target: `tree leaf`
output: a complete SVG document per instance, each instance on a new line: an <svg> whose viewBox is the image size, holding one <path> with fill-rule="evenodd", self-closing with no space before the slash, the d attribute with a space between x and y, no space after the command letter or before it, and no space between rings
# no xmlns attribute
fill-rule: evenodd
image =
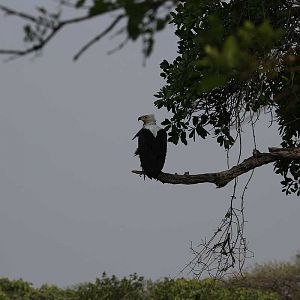
<svg viewBox="0 0 300 300"><path fill-rule="evenodd" d="M83 6L86 0L78 0L75 5L76 8L79 8Z"/></svg>

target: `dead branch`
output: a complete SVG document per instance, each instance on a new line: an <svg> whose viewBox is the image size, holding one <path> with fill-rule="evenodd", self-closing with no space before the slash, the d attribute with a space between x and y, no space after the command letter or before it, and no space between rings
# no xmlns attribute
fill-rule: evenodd
<svg viewBox="0 0 300 300"><path fill-rule="evenodd" d="M44 24L45 28L49 30L49 33L40 39L30 47L23 49L0 49L0 55L11 55L10 59L27 55L33 53L37 53L43 49L53 38L54 36L66 26L90 20L97 17L101 16L106 13L118 10L122 7L119 6L115 6L108 11L96 14L88 14L84 16L77 17L64 20L56 20L55 26ZM29 21L35 24L39 24L40 19L31 15L23 13L0 4L0 11L3 11L5 14L18 17L26 21ZM107 27L100 35L95 37L95 42L100 40L102 36L106 35L109 32L113 29L116 24L120 20L120 16L117 16L112 24ZM85 51L88 47L85 46L81 53ZM48 23L51 24L51 22Z"/></svg>
<svg viewBox="0 0 300 300"><path fill-rule="evenodd" d="M158 176L157 180L163 183L176 184L182 184L187 185L203 183L212 183L219 187L223 187L234 179L243 174L260 166L268 164L275 161L283 159L294 160L300 160L300 148L269 148L269 153L261 153L257 151L253 151L253 155L245 160L239 164L227 170L219 172L213 173L208 173L192 175L186 174L182 175L176 174L162 173ZM144 175L144 172L142 171L133 170L132 173L140 175Z"/></svg>

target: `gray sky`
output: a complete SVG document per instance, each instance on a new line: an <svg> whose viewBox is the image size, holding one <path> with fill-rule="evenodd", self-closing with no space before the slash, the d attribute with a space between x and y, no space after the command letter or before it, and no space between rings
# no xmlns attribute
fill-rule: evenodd
<svg viewBox="0 0 300 300"><path fill-rule="evenodd" d="M1 193L0 210L0 276L24 279L38 285L45 282L58 284L62 286L93 280L104 271L111 275L124 276L134 272L155 279L167 276L175 276L188 260L192 258L189 252L190 241L199 242L202 238L210 236L227 210L233 185L217 190L213 185L181 186L162 185L158 182L143 179L131 173L131 169L139 169L139 161L133 154L137 143L131 139L141 126L137 121L138 115L154 112L161 122L167 115L167 111L158 111L153 107L154 95L163 84L160 74L159 64L164 58L171 59L176 55L176 41L170 30L158 35L154 53L143 68L140 43L130 44L121 51L109 57L105 53L115 46L117 41L104 40L89 50L77 63L73 63L72 56L88 39L98 32L99 22L92 22L82 26L69 27L55 38L45 50L42 57L32 60L28 57L8 63L1 63L0 76L1 95L0 108L0 189ZM247 235L249 246L256 256L247 263L262 262L268 260L290 259L300 248L299 232L300 222L299 214L300 202L296 196L285 197L281 192L280 178L272 172L272 165L257 170L248 190L246 199ZM165 171L198 173L218 171L226 168L226 155L213 142L200 140L195 143L191 142L187 147L169 145ZM15 19L0 17L0 45L4 48L20 44L20 30ZM268 146L278 146L279 139L275 130L259 126L257 133L258 149L265 152ZM34 1L2 1L1 3L31 11ZM251 135L246 131L243 159L252 153Z"/></svg>

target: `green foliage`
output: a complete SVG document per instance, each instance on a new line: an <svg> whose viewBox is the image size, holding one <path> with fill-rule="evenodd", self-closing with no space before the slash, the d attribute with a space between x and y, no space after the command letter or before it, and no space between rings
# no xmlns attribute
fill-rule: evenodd
<svg viewBox="0 0 300 300"><path fill-rule="evenodd" d="M94 0L94 4L90 7L89 11L89 15L91 16L95 16L103 14L116 8L117 7L116 4L110 1Z"/></svg>
<svg viewBox="0 0 300 300"><path fill-rule="evenodd" d="M149 57L152 52L154 44L154 36L156 32L163 30L170 20L169 9L178 1L176 0L151 1L145 0L146 1L130 0L119 0L115 1L111 0L93 0L93 4L89 9L89 16L97 16L116 10L122 10L126 16L127 22L126 30L128 38L134 41L141 37L143 42L143 52L145 57ZM81 8L86 2L82 0L76 2L76 8Z"/></svg>
<svg viewBox="0 0 300 300"><path fill-rule="evenodd" d="M135 274L129 276L129 278L124 277L124 278L120 280L116 276L108 277L104 272L102 277L96 279L95 283L88 283L79 285L77 291L77 295L78 299L83 300L96 299L94 300L103 299L117 299L124 300L122 299L135 300L144 299L143 294L144 282L143 277L139 277Z"/></svg>
<svg viewBox="0 0 300 300"><path fill-rule="evenodd" d="M300 92L300 56L296 56L292 54L288 54L285 58L286 70L282 73L281 77L284 84L280 94L277 95L277 105L276 112L278 116L279 130L280 133L283 138L281 145L284 147L300 147L300 100L299 96ZM300 197L300 165L299 161L291 160L293 161L281 160L275 164L277 174L281 174L284 178L282 182L283 188L282 190L287 194L295 193Z"/></svg>
<svg viewBox="0 0 300 300"><path fill-rule="evenodd" d="M1 278L0 281L0 289L4 296L5 295L3 299L5 299L6 296L8 300L9 299L13 299L16 300L22 299L26 300L29 299L29 295L31 290L31 285L28 283L21 280L16 280L10 281L9 279L5 278Z"/></svg>
<svg viewBox="0 0 300 300"><path fill-rule="evenodd" d="M39 288L34 288L28 283L21 280L16 280L0 279L0 300L105 300L181 300L193 300L197 299L216 300L278 300L276 294L269 291L256 290L252 288L242 288L244 287L231 288L225 287L223 283L212 279L199 280L193 279L179 279L175 280L166 278L162 280L154 282L147 280L134 274L126 278L119 279L115 276L109 277L104 273L101 278L97 278L94 283L84 283L72 288L62 289L55 286L44 285Z"/></svg>
<svg viewBox="0 0 300 300"><path fill-rule="evenodd" d="M186 136L195 140L196 136L205 138L209 135L215 137L218 144L226 149L230 148L236 141L234 128L241 130L245 116L253 116L264 108L276 114L284 147L298 147L300 132L300 103L299 99L300 85L299 47L300 41L299 20L298 15L299 9L295 8L291 0L262 1L258 0L234 0L227 2L219 0L186 0L180 2L172 16L172 22L177 27L176 34L179 38L178 47L178 56L172 63L165 61L161 62L162 76L166 81L166 85L155 95L158 99L155 103L158 108L165 107L173 116L163 122L169 132L169 141L177 144L180 139L186 145ZM294 162L280 162L276 165L277 173L284 175L283 190L287 193L296 192L300 196L299 163Z"/></svg>
<svg viewBox="0 0 300 300"><path fill-rule="evenodd" d="M179 279L175 280L165 279L164 281L158 282L153 284L153 286L150 285L150 297L146 299L165 300L192 300L196 299L217 300L241 300L243 299L248 300L252 299L261 300L278 300L276 294L269 292L263 292L258 290L241 288L233 289L229 289L222 286L221 282L211 279L206 279L201 281L194 279Z"/></svg>
<svg viewBox="0 0 300 300"><path fill-rule="evenodd" d="M87 1L83 0L78 0L75 5L76 8L78 8L82 7L85 3Z"/></svg>
<svg viewBox="0 0 300 300"><path fill-rule="evenodd" d="M0 278L0 300L73 300L78 299L75 291L71 289L61 289L55 286L51 285L42 285L39 289L33 288L31 284L22 280L10 280L6 278Z"/></svg>
<svg viewBox="0 0 300 300"><path fill-rule="evenodd" d="M245 273L240 277L231 278L226 284L230 286L234 289L240 287L246 288L257 289L263 291L272 291L278 295L279 295L280 299L292 299L298 300L300 293L300 255L298 254L292 262L273 262L261 264L256 266Z"/></svg>

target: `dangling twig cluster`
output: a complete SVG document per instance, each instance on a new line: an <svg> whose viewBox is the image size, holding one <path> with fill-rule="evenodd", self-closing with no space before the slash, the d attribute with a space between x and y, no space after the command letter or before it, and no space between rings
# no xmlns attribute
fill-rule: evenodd
<svg viewBox="0 0 300 300"><path fill-rule="evenodd" d="M209 275L215 278L220 278L230 270L237 270L242 271L246 259L253 256L252 252L248 247L247 239L244 234L244 228L246 221L244 215L244 200L245 192L252 176L252 173L249 179L245 186L238 203L236 195L237 180L235 180L234 189L233 193L231 197L230 206L224 217L221 221L215 232L209 240L204 239L195 247L191 241L190 249L193 255L193 259L189 262L181 272L188 271L189 274L193 274L194 277L199 278L203 275Z"/></svg>

